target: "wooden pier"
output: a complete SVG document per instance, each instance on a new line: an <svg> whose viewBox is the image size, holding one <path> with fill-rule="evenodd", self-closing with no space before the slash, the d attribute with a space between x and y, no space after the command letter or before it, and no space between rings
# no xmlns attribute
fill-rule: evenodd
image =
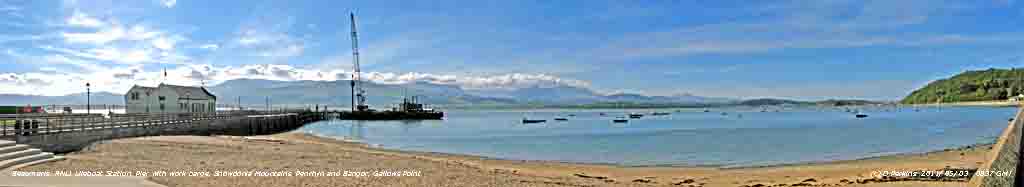
<svg viewBox="0 0 1024 187"><path fill-rule="evenodd" d="M172 135L254 135L278 133L298 128L305 124L326 119L327 113L304 110L260 112L253 111L205 113L151 114L115 114L107 116L95 114L38 114L0 115L0 140L7 140L29 145L47 152L68 152L80 149L95 141L119 138L147 136Z"/></svg>

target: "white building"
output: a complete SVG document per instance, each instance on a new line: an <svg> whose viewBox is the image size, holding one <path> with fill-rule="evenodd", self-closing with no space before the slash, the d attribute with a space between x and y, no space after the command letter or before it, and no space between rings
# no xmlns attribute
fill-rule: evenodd
<svg viewBox="0 0 1024 187"><path fill-rule="evenodd" d="M213 113L216 109L216 96L204 88L200 87L193 87L161 84L156 87L147 87L135 85L125 94L126 113Z"/></svg>
<svg viewBox="0 0 1024 187"><path fill-rule="evenodd" d="M1011 97L1007 100L1010 102L1017 102L1024 101L1024 94L1019 94L1019 95Z"/></svg>

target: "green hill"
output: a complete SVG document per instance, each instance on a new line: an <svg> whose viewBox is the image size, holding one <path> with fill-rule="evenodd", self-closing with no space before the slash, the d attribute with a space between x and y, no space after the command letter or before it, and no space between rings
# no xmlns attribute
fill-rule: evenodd
<svg viewBox="0 0 1024 187"><path fill-rule="evenodd" d="M900 101L904 104L920 104L942 102L957 102L980 101L1003 100L1015 95L1024 94L1024 70L1018 69L989 69L980 71L967 71L946 79L942 79L931 82L924 87L914 91L909 95Z"/></svg>

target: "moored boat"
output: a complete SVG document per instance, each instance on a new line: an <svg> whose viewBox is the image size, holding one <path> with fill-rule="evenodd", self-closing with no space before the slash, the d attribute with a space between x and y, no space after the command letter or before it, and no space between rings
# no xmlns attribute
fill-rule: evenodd
<svg viewBox="0 0 1024 187"><path fill-rule="evenodd" d="M522 119L522 123L525 124L535 124L549 122L546 120L536 120Z"/></svg>
<svg viewBox="0 0 1024 187"><path fill-rule="evenodd" d="M859 118L865 118L869 116L867 114L859 113L858 113L854 115L856 116L854 117Z"/></svg>
<svg viewBox="0 0 1024 187"><path fill-rule="evenodd" d="M643 117L643 114L635 113L631 113L627 116L630 118L637 119Z"/></svg>

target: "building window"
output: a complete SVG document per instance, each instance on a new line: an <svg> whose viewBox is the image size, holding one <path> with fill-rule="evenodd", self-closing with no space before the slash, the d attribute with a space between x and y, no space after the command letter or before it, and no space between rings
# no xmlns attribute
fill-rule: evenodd
<svg viewBox="0 0 1024 187"><path fill-rule="evenodd" d="M158 100L163 101L166 99L165 96L158 96Z"/></svg>
<svg viewBox="0 0 1024 187"><path fill-rule="evenodd" d="M165 110L165 104L164 103L160 103L159 106L160 110L163 111Z"/></svg>

